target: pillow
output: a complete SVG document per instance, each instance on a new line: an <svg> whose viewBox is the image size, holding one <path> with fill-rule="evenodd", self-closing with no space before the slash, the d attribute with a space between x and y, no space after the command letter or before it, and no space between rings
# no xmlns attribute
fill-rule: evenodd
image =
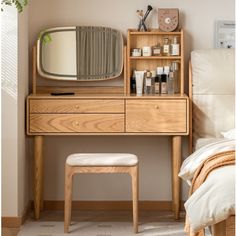
<svg viewBox="0 0 236 236"><path fill-rule="evenodd" d="M236 129L234 129L236 128L232 129L226 132L221 132L221 134L222 134L224 138L231 139L236 139Z"/></svg>
<svg viewBox="0 0 236 236"><path fill-rule="evenodd" d="M189 183L191 182L189 182L193 177L195 172L201 164L211 156L220 152L226 151L235 150L235 140L231 139L223 139L218 141L217 141L204 146L193 153L188 157L185 159L182 165L179 173L178 176Z"/></svg>

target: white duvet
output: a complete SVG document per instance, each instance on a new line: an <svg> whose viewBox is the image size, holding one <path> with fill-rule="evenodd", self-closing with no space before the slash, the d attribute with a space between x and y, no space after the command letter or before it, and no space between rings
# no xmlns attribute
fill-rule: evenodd
<svg viewBox="0 0 236 236"><path fill-rule="evenodd" d="M217 169L211 172L204 183L192 194L186 202L185 205L186 212L188 216L191 230L195 232L205 227L219 222L227 218L231 215L235 214L235 166L226 166ZM180 171L179 176L188 182L192 179L195 172L200 165L210 156L222 151L235 150L235 140L222 139L204 146L195 152L186 159L183 164Z"/></svg>

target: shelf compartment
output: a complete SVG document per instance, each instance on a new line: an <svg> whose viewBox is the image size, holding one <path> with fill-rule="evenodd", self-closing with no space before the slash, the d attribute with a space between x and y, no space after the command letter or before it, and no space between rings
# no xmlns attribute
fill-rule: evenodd
<svg viewBox="0 0 236 236"><path fill-rule="evenodd" d="M167 60L180 60L181 58L181 56L144 56L136 57L130 56L130 59L133 60L147 60L145 59L152 60L160 60L158 59Z"/></svg>
<svg viewBox="0 0 236 236"><path fill-rule="evenodd" d="M138 31L135 29L129 29L130 36L131 35L181 35L181 31L167 32L160 31L158 30L142 31Z"/></svg>

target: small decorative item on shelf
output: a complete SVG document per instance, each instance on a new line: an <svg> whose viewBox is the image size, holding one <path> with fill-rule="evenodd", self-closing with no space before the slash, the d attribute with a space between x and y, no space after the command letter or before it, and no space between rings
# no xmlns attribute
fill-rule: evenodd
<svg viewBox="0 0 236 236"><path fill-rule="evenodd" d="M137 10L137 13L139 18L139 22L138 31L141 31L143 27L144 32L145 31L149 30L148 29L145 23L145 21L147 18L149 14L152 10L153 9L151 5L148 5L145 15L143 15L143 10Z"/></svg>
<svg viewBox="0 0 236 236"><path fill-rule="evenodd" d="M179 56L180 54L180 46L178 42L178 38L176 35L173 39L173 41L171 45L171 55L174 56Z"/></svg>
<svg viewBox="0 0 236 236"><path fill-rule="evenodd" d="M174 86L175 84L174 71L173 73L172 67L169 73L167 84L168 90L167 88L168 92L167 90L168 94L169 94L173 95L175 92Z"/></svg>
<svg viewBox="0 0 236 236"><path fill-rule="evenodd" d="M152 55L155 56L160 56L161 54L161 47L159 43L158 44L152 47Z"/></svg>
<svg viewBox="0 0 236 236"><path fill-rule="evenodd" d="M171 63L171 67L173 72L174 80L174 91L175 93L179 93L180 92L179 83L180 78L179 77L179 71L180 63L175 61Z"/></svg>
<svg viewBox="0 0 236 236"><path fill-rule="evenodd" d="M142 49L142 56L147 57L152 56L152 50L150 46L144 46Z"/></svg>
<svg viewBox="0 0 236 236"><path fill-rule="evenodd" d="M167 75L166 74L162 74L161 77L161 94L167 94Z"/></svg>
<svg viewBox="0 0 236 236"><path fill-rule="evenodd" d="M155 94L160 94L161 92L161 85L160 87L161 81L161 76L163 73L163 67L157 67L157 74L155 80Z"/></svg>
<svg viewBox="0 0 236 236"><path fill-rule="evenodd" d="M170 32L176 30L178 28L179 20L179 10L177 8L173 9L169 9L167 8L165 9L158 9L158 21L160 30L167 32Z"/></svg>
<svg viewBox="0 0 236 236"><path fill-rule="evenodd" d="M135 73L134 70L131 78L131 82L130 87L131 85L130 90L131 88L131 93L135 93L136 91L136 84Z"/></svg>
<svg viewBox="0 0 236 236"><path fill-rule="evenodd" d="M142 95L143 91L143 82L145 71L136 71L135 69L135 73L136 87L136 93L138 96Z"/></svg>
<svg viewBox="0 0 236 236"><path fill-rule="evenodd" d="M146 72L145 81L144 93L145 95L149 95L154 94L154 90L153 92L154 86L154 77L153 79L151 71L147 70Z"/></svg>
<svg viewBox="0 0 236 236"><path fill-rule="evenodd" d="M170 52L170 48L169 39L168 37L164 37L164 42L162 48L162 55L165 56L169 56Z"/></svg>
<svg viewBox="0 0 236 236"><path fill-rule="evenodd" d="M136 57L138 57L142 55L142 50L139 48L134 48L133 50L132 48L131 55L131 56Z"/></svg>

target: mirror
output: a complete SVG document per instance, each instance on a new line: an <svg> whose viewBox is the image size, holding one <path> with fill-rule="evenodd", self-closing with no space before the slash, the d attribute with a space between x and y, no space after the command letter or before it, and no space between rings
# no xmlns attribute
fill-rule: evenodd
<svg viewBox="0 0 236 236"><path fill-rule="evenodd" d="M37 68L40 75L45 78L61 80L69 80L88 81L105 80L119 77L122 72L123 66L123 38L121 32L107 27L79 26L69 27L54 28L44 31L37 43ZM43 39L48 36L52 39L48 42L44 43Z"/></svg>

